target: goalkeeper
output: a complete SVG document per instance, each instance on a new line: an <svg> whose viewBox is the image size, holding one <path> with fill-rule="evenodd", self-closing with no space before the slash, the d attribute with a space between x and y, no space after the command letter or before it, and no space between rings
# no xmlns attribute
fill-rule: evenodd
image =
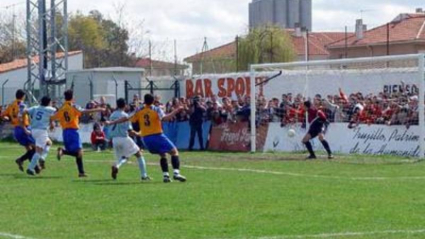
<svg viewBox="0 0 425 239"><path fill-rule="evenodd" d="M317 109L313 107L310 101L305 101L304 105L308 114L308 121L310 125L309 129L307 133L304 137L302 141L305 145L310 154L306 159L316 159L316 156L310 141L316 137L318 137L328 154L328 160L333 158L331 150L329 144L326 140L324 135L329 124L326 115L322 111Z"/></svg>

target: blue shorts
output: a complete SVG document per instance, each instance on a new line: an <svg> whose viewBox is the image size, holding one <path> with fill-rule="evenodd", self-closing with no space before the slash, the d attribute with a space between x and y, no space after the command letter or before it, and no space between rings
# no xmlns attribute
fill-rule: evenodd
<svg viewBox="0 0 425 239"><path fill-rule="evenodd" d="M65 148L68 152L75 153L82 149L82 142L79 134L77 129L65 129L63 132L63 139Z"/></svg>
<svg viewBox="0 0 425 239"><path fill-rule="evenodd" d="M169 152L173 150L173 149L177 147L163 134L158 134L154 135L146 136L142 138L145 145L149 151L153 154L164 154Z"/></svg>
<svg viewBox="0 0 425 239"><path fill-rule="evenodd" d="M17 142L21 145L25 147L30 145L34 145L35 143L35 141L32 135L27 135L22 127L18 126L14 128L14 137ZM29 126L27 129L31 130L30 129Z"/></svg>

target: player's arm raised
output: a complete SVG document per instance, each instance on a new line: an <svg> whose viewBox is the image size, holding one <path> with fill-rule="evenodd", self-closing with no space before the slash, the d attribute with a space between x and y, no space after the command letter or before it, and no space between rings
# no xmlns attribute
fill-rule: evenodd
<svg viewBox="0 0 425 239"><path fill-rule="evenodd" d="M106 110L105 108L96 108L94 109L85 109L80 112L83 114L88 114L93 113L102 112Z"/></svg>
<svg viewBox="0 0 425 239"><path fill-rule="evenodd" d="M183 108L185 107L181 106L179 107L170 113L166 115L159 115L163 122L164 121L168 121L172 120L175 116L183 110L185 109ZM163 112L161 113L163 114Z"/></svg>

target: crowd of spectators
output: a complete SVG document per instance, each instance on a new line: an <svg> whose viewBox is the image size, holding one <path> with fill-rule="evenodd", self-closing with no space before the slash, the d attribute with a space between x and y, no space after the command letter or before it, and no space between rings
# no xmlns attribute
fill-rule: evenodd
<svg viewBox="0 0 425 239"><path fill-rule="evenodd" d="M347 123L350 129L362 124L406 125L407 129L411 125L418 125L419 119L419 102L418 93L405 90L395 94L382 93L365 95L359 92L346 95L340 88L335 95L322 96L318 94L311 100L314 106L325 113L330 123ZM202 126L205 121L209 121L214 125L219 125L228 122L249 122L251 109L249 96L242 96L235 98L224 97L220 99L216 96L209 98L195 97L191 98L179 97L164 103L159 96L155 96L155 105L161 108L165 113L169 113L178 108L184 108L174 117L173 122L189 122L191 130L189 149L193 147L196 133L199 141L203 146L202 131ZM279 122L282 127L297 123L305 124L305 111L303 103L307 99L300 94L296 95L289 93L281 95L281 99L276 98L268 99L259 95L256 100L256 123L265 124L272 122ZM82 123L107 121L114 109L102 98L98 101L89 101L84 108L91 109L100 107L106 109L104 112L84 115L81 119ZM103 137L100 130L102 123L94 125L92 139L94 147L103 149L107 146L102 138L107 138L107 128L105 128ZM132 113L143 104L138 94L134 96L127 113ZM135 140L142 147L141 138ZM137 131L139 126L134 122L133 126ZM57 107L56 102L53 102L53 107ZM0 112L4 109L0 105Z"/></svg>

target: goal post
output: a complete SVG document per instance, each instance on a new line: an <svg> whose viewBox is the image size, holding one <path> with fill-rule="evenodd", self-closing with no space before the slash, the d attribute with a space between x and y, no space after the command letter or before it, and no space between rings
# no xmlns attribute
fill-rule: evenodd
<svg viewBox="0 0 425 239"><path fill-rule="evenodd" d="M259 64L250 65L250 103L251 107L250 128L251 153L259 150L258 137L264 137L262 143L270 141L275 133L276 142L286 141L287 137L276 135L278 131L285 132L284 127L298 128L301 124L303 129L300 133L305 133L306 126L300 119L307 120L307 116L297 115L297 120L285 119L291 115L288 111L297 111L297 107L301 107L299 102L294 103L292 98L288 101L295 104L287 107L283 97L297 95L296 100L312 100L319 107L329 104L338 108L337 100L346 101L338 107L341 112L348 108L344 120L331 122L332 135L343 136L350 135L359 140L363 137L371 137L363 147L348 149L345 145L337 146L336 151L342 153L357 153L390 154L410 156L414 155L423 159L425 155L425 70L425 54L412 54L406 55L373 57L302 62ZM268 135L260 135L258 131L259 124L268 123ZM392 147L397 143L406 143L412 149L408 152L402 148ZM262 111L274 111L284 111L266 116ZM266 79L271 76L281 71L282 75L271 80ZM275 130L280 120L283 130ZM264 147L264 151L274 150L270 147ZM341 133L347 125L347 134ZM379 151L369 147L381 147ZM303 145L298 144L295 148L299 149ZM275 106L276 102L284 107ZM372 137L378 137L382 142L377 139Z"/></svg>

